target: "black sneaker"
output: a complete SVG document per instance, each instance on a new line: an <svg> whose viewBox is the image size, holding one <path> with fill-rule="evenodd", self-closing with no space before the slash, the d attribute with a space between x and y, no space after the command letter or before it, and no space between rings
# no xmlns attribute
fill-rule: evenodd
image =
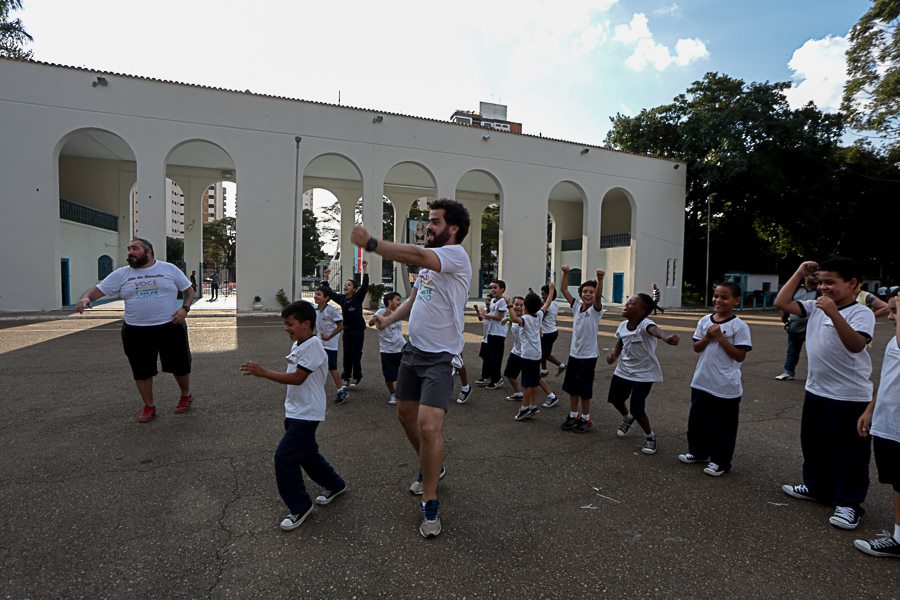
<svg viewBox="0 0 900 600"><path fill-rule="evenodd" d="M557 405L559 400L556 394L551 392L547 397L545 401L540 405L544 408L551 408Z"/></svg>
<svg viewBox="0 0 900 600"><path fill-rule="evenodd" d="M592 417L586 420L581 417L580 416L572 429L573 433L586 433L592 428L593 422Z"/></svg>
<svg viewBox="0 0 900 600"><path fill-rule="evenodd" d="M561 363L558 367L558 369L556 375L557 377L563 373L566 369L567 365L566 363Z"/></svg>
<svg viewBox="0 0 900 600"><path fill-rule="evenodd" d="M529 418L534 416L538 414L540 410L537 405L529 407Z"/></svg>
<svg viewBox="0 0 900 600"><path fill-rule="evenodd" d="M871 540L866 540L858 539L854 541L854 547L863 552L871 556L900 558L900 542L885 531L879 538Z"/></svg>
<svg viewBox="0 0 900 600"><path fill-rule="evenodd" d="M516 392L506 397L506 400L511 401L521 401L524 397L524 393L520 392Z"/></svg>
<svg viewBox="0 0 900 600"><path fill-rule="evenodd" d="M521 406L518 411L516 416L513 418L517 421L521 421L530 417L532 413L529 407Z"/></svg>
<svg viewBox="0 0 900 600"><path fill-rule="evenodd" d="M861 518L866 511L861 507L857 508L842 506L836 506L834 514L828 519L831 525L841 529L852 530L857 528Z"/></svg>
<svg viewBox="0 0 900 600"><path fill-rule="evenodd" d="M816 499L810 493L809 489L805 484L791 485L784 484L782 487L783 492L790 496L800 500L815 501Z"/></svg>
<svg viewBox="0 0 900 600"><path fill-rule="evenodd" d="M620 424L617 429L617 437L623 437L627 434L635 420L634 416L628 415L622 418L622 420Z"/></svg>
<svg viewBox="0 0 900 600"><path fill-rule="evenodd" d="M562 424L561 424L560 428L565 431L569 431L572 430L578 420L577 417L568 416Z"/></svg>
<svg viewBox="0 0 900 600"><path fill-rule="evenodd" d="M716 463L710 462L702 471L709 476L718 477L723 475L728 471Z"/></svg>
<svg viewBox="0 0 900 600"><path fill-rule="evenodd" d="M320 495L315 498L315 503L319 505L326 505L333 501L336 497L342 494L348 489L345 483L344 487L339 490L335 491L329 490L324 490Z"/></svg>
<svg viewBox="0 0 900 600"><path fill-rule="evenodd" d="M503 378L501 377L500 379L495 382L492 382L486 385L486 389L497 389L501 387L505 382Z"/></svg>
<svg viewBox="0 0 900 600"><path fill-rule="evenodd" d="M678 457L679 461L685 464L691 464L708 462L708 457L699 457L689 452L687 453L679 454Z"/></svg>
<svg viewBox="0 0 900 600"><path fill-rule="evenodd" d="M361 376L360 378L351 379L349 386L351 388L355 388L359 386L361 380Z"/></svg>
<svg viewBox="0 0 900 600"><path fill-rule="evenodd" d="M654 436L646 436L641 449L642 453L648 455L654 455L657 451L657 443L656 439L654 434Z"/></svg>
<svg viewBox="0 0 900 600"><path fill-rule="evenodd" d="M472 387L470 386L468 391L460 389L456 402L459 404L465 404L470 396L472 391Z"/></svg>
<svg viewBox="0 0 900 600"><path fill-rule="evenodd" d="M483 386L491 383L489 378L480 378L476 380L475 379L474 384Z"/></svg>
<svg viewBox="0 0 900 600"><path fill-rule="evenodd" d="M293 513L286 515L280 524L280 528L284 531L290 531L299 527L313 510L314 505L311 504L309 508L305 512L299 513Z"/></svg>

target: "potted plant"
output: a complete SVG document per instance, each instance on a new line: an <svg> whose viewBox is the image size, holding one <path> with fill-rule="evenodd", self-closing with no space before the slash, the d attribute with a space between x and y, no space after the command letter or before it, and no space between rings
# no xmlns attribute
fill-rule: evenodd
<svg viewBox="0 0 900 600"><path fill-rule="evenodd" d="M261 310L263 306L262 303L261 298L259 295L255 295L253 301L252 308L255 310Z"/></svg>
<svg viewBox="0 0 900 600"><path fill-rule="evenodd" d="M370 309L375 310L379 308L379 304L384 295L386 289L383 284L373 284L368 287Z"/></svg>
<svg viewBox="0 0 900 600"><path fill-rule="evenodd" d="M280 289L276 292L275 297L276 301L280 304L282 308L286 307L290 302L287 297L285 291L282 289Z"/></svg>

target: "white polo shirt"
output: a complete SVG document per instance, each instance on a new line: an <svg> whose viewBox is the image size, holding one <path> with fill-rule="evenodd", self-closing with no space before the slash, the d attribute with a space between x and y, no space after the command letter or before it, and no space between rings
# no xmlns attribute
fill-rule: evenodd
<svg viewBox="0 0 900 600"><path fill-rule="evenodd" d="M180 269L171 263L157 260L151 267L136 269L126 265L115 270L95 286L107 296L119 296L125 303L124 320L127 324L137 326L153 326L171 322L174 314L181 305L181 301L177 297L177 293L191 287L190 281Z"/></svg>
<svg viewBox="0 0 900 600"><path fill-rule="evenodd" d="M575 298L572 305L573 319L573 329L570 347L570 357L580 359L597 358L599 354L597 337L599 332L599 323L603 316L604 311L602 308L598 311L593 303L585 311L581 311L582 303L581 298Z"/></svg>
<svg viewBox="0 0 900 600"><path fill-rule="evenodd" d="M532 360L540 360L542 354L540 341L541 331L541 324L543 317L542 311L538 311L536 316L532 316L527 314L523 314L524 325L521 336L521 355L523 359Z"/></svg>
<svg viewBox="0 0 900 600"><path fill-rule="evenodd" d="M808 360L808 374L805 389L813 394L835 400L862 402L870 402L874 386L870 380L871 372L871 361L867 348L856 354L848 350L841 341L831 319L826 316L824 312L816 307L815 300L805 300L797 302L809 317L807 325L806 339ZM874 329L875 317L871 310L858 303L854 302L838 310L854 331L864 334L871 342Z"/></svg>
<svg viewBox="0 0 900 600"><path fill-rule="evenodd" d="M651 327L657 325L650 318L644 318L633 331L629 329L627 320L620 323L615 334L616 338L622 343L622 350L618 358L614 374L627 380L642 382L658 382L663 380L661 368L656 352L658 338L651 335L647 330Z"/></svg>
<svg viewBox="0 0 900 600"><path fill-rule="evenodd" d="M285 401L285 418L315 421L324 421L326 413L326 399L324 385L328 371L327 366L327 356L322 345L322 341L316 336L312 336L302 343L295 342L286 358L287 362L287 373L293 373L300 369L307 371L309 375L301 385L287 385Z"/></svg>
<svg viewBox="0 0 900 600"><path fill-rule="evenodd" d="M402 331L402 321L397 321L379 331L379 350L381 353L394 354L401 352L405 343ZM381 308L374 314L381 316L386 313L386 308Z"/></svg>
<svg viewBox="0 0 900 600"><path fill-rule="evenodd" d="M558 303L554 300L549 303L547 312L544 314L541 326L543 334L553 333L557 331L557 320L559 308Z"/></svg>
<svg viewBox="0 0 900 600"><path fill-rule="evenodd" d="M735 360L728 355L718 341L714 337L700 354L692 379L691 387L721 398L737 398L743 395L742 385L741 362ZM704 337L712 324L718 324L722 333L728 342L738 348L752 350L750 330L746 323L735 315L721 322L715 320L712 314L703 317L699 320L692 339L698 341Z"/></svg>
<svg viewBox="0 0 900 600"><path fill-rule="evenodd" d="M464 325L464 310L468 295L471 278L471 266L469 257L463 247L456 243L438 248L431 248L439 258L441 265L441 271L435 271L425 268L420 269L414 285L417 291L410 314L408 327L410 343L416 348L425 352L448 352L457 356L462 352L464 345L463 329Z"/></svg>
<svg viewBox="0 0 900 600"><path fill-rule="evenodd" d="M510 330L510 336L512 339L512 345L510 353L521 358L522 354L522 348L521 344L522 334L522 326L517 323L512 323Z"/></svg>
<svg viewBox="0 0 900 600"><path fill-rule="evenodd" d="M323 310L318 310L316 324L317 330L319 337L327 336L334 332L339 322L342 322L343 318L340 311L333 304L326 304ZM331 350L338 350L339 347L340 333L331 338L322 342L324 349Z"/></svg>
<svg viewBox="0 0 900 600"><path fill-rule="evenodd" d="M900 347L894 335L886 345L882 366L880 382L870 433L884 439L888 439L900 443Z"/></svg>
<svg viewBox="0 0 900 600"><path fill-rule="evenodd" d="M488 328L487 335L506 337L508 330L506 320L499 320L488 319ZM492 298L488 313L492 316L500 315L505 316L508 308L505 298Z"/></svg>

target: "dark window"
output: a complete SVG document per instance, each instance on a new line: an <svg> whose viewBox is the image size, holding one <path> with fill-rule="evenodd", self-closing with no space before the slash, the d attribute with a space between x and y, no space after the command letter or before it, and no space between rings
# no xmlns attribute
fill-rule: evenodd
<svg viewBox="0 0 900 600"><path fill-rule="evenodd" d="M98 258L98 280L102 280L112 273L113 269L113 261L111 257L107 255L103 255Z"/></svg>

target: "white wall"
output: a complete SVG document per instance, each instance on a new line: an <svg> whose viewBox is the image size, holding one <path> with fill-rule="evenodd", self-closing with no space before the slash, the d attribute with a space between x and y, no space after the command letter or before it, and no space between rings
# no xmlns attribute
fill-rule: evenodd
<svg viewBox="0 0 900 600"><path fill-rule="evenodd" d="M624 190L634 203L633 280L645 287L664 279L666 257L682 258L685 172L667 161L598 149L582 156L583 145L493 131L490 141L483 141L481 130L406 116L105 74L108 86L91 87L96 71L0 59L0 132L17 143L4 147L0 168L0 245L0 275L7 284L0 292L0 311L59 308L58 262L60 241L58 222L58 152L68 135L85 127L107 130L121 137L134 152L141 216L141 232L159 249L165 248L165 193L166 159L172 149L189 140L205 140L222 148L232 160L241 197L237 224L238 310L250 310L253 296L259 293L265 305L275 308L274 293L278 288L290 289L296 135L302 135L299 171L318 156L329 153L339 154L356 165L362 178L363 213L370 230L380 231L381 200L385 176L396 163L417 162L434 175L437 197L453 197L462 175L474 169L489 172L499 186L503 207L501 274L513 290L541 284L545 256L546 216L550 192L559 183L567 180L585 192L581 223L585 243L583 259L592 269L600 261L601 200L610 189ZM32 256L27 286L17 256ZM680 279L667 294L670 305L680 304ZM374 257L369 266L374 271L381 261ZM558 218L560 229L567 227L566 219ZM372 122L375 114L383 115L382 122Z"/></svg>
<svg viewBox="0 0 900 600"><path fill-rule="evenodd" d="M59 249L57 259L57 266L60 258L68 258L70 274L70 302L74 304L81 293L98 283L98 258L103 255L109 255L113 260L113 269L123 265L117 258L119 251L119 238L118 233L61 219L59 219Z"/></svg>

